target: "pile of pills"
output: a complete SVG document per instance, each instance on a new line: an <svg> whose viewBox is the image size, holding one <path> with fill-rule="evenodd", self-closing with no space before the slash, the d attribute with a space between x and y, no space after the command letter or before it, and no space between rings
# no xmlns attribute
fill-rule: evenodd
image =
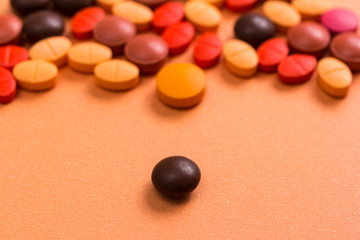
<svg viewBox="0 0 360 240"><path fill-rule="evenodd" d="M122 91L131 89L137 86L141 75L156 74L157 97L165 104L174 108L190 108L200 103L206 93L206 77L203 70L217 65L223 55L222 63L228 71L242 78L250 78L258 72L272 73L276 72L280 81L287 84L298 84L308 81L317 69L319 87L330 95L336 97L345 97L352 82L352 72L360 71L360 36L356 34L358 27L358 17L350 10L334 7L331 0L294 0L290 1L272 0L263 1L253 0L191 0L184 2L160 0L95 0L11 0L11 6L16 14L0 14L0 103L10 102L16 95L17 87L32 91L42 91L50 89L56 85L59 68L67 65L77 72L95 74L97 86L114 91ZM222 43L216 33L222 18L221 8L227 8L236 14L242 13L234 24L234 38ZM167 64L169 57L183 53L193 43L193 63ZM70 26L73 38L84 41L74 45L71 40L63 35L65 30L65 17L71 17ZM262 13L245 12L257 6L261 6ZM28 50L18 45L29 41L32 45Z"/></svg>

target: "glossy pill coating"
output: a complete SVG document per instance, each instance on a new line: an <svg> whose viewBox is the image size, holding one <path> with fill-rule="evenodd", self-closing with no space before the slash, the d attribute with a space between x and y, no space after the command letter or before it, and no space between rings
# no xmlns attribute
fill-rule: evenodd
<svg viewBox="0 0 360 240"><path fill-rule="evenodd" d="M256 52L254 48L250 45L244 41L240 40L233 39L226 42L223 47L224 60L224 64L227 69L234 74L243 77L250 77L254 75L257 71L258 63L258 57Z"/></svg>
<svg viewBox="0 0 360 240"><path fill-rule="evenodd" d="M357 16L354 12L351 11L346 9L337 8L328 11L321 16L320 20L323 25L328 28L329 31L333 34L337 34L347 32L356 32L358 28L358 24L359 20Z"/></svg>
<svg viewBox="0 0 360 240"><path fill-rule="evenodd" d="M98 22L99 22L105 18L105 12L102 8L98 7L87 7L89 8L85 8L74 15L74 16L71 23L71 29L74 37L80 39L87 39L92 37L93 35L93 30Z"/></svg>
<svg viewBox="0 0 360 240"><path fill-rule="evenodd" d="M104 9L105 11L110 12L111 12L112 7L117 3L125 1L123 0L96 0L96 4Z"/></svg>
<svg viewBox="0 0 360 240"><path fill-rule="evenodd" d="M17 87L16 82L11 72L7 69L3 67L0 67L0 103L8 103L12 101L14 99L16 95L16 91Z"/></svg>
<svg viewBox="0 0 360 240"><path fill-rule="evenodd" d="M63 66L67 63L67 59L68 53L72 46L71 40L67 38L62 36L55 36L57 37L52 37L41 40L33 45L30 49L29 51L30 57L31 59L40 60L45 60L53 63L59 67Z"/></svg>
<svg viewBox="0 0 360 240"><path fill-rule="evenodd" d="M139 2L151 8L153 8L157 6L166 2L168 0L136 0Z"/></svg>
<svg viewBox="0 0 360 240"><path fill-rule="evenodd" d="M298 10L289 3L282 1L266 1L263 5L262 7L264 15L277 25L279 31L281 32L285 32L290 28L297 25L301 22L301 16Z"/></svg>
<svg viewBox="0 0 360 240"><path fill-rule="evenodd" d="M94 72L96 79L96 83L100 86L105 89L116 91L128 90L134 88L139 82L139 70L137 66L125 60L111 60L100 63L96 66Z"/></svg>
<svg viewBox="0 0 360 240"><path fill-rule="evenodd" d="M72 15L80 10L84 8L89 7L93 5L93 0L52 0L55 2L55 6L57 10L64 14L68 15Z"/></svg>
<svg viewBox="0 0 360 240"><path fill-rule="evenodd" d="M317 70L318 74L318 82L320 87L327 93L332 96L337 97L345 97L347 94L350 86L352 82L352 74L350 70L346 64L335 58L328 57L323 59L319 62Z"/></svg>
<svg viewBox="0 0 360 240"><path fill-rule="evenodd" d="M169 54L172 55L176 55L181 53L185 51L189 46L193 39L195 34L195 30L193 26L193 25L188 22L180 22L169 27L163 32L162 37L169 47Z"/></svg>
<svg viewBox="0 0 360 240"><path fill-rule="evenodd" d="M278 69L278 74L279 80L284 83L291 84L297 84L302 83L308 81L311 77L313 73L316 68L317 63L317 59L312 55L298 54L294 54L287 57L279 64Z"/></svg>
<svg viewBox="0 0 360 240"><path fill-rule="evenodd" d="M301 13L303 19L306 20L312 20L317 21L319 20L321 15L327 11L333 8L333 2L330 0L293 0L292 3L295 8Z"/></svg>
<svg viewBox="0 0 360 240"><path fill-rule="evenodd" d="M155 9L152 21L152 26L154 31L158 33L162 33L165 29L166 28L170 26L180 22L184 17L184 8L183 4L179 2L171 1L172 2L167 2L159 6Z"/></svg>
<svg viewBox="0 0 360 240"><path fill-rule="evenodd" d="M57 81L58 69L55 65L49 62L42 60L29 60L20 63L15 66L13 70L13 74L18 83L20 87L26 90L33 91L40 91L47 90L52 88L56 85Z"/></svg>
<svg viewBox="0 0 360 240"><path fill-rule="evenodd" d="M277 70L278 65L287 57L289 53L289 49L287 44L286 41L280 38L274 38L266 41L262 44L261 44L257 50L258 55L259 59L259 70L263 72L269 73L276 72Z"/></svg>
<svg viewBox="0 0 360 240"><path fill-rule="evenodd" d="M189 159L185 157L179 156L173 156L164 159L157 164L154 168L152 172L152 182L155 188L161 193L167 196L172 197L182 197L187 195L197 188L201 178L201 173L199 168L196 163Z"/></svg>
<svg viewBox="0 0 360 240"><path fill-rule="evenodd" d="M199 36L196 40L194 44L194 48L193 57L195 62L199 67L204 68L209 68L217 64L219 60L222 50L222 43L219 37L214 33L210 32L206 32Z"/></svg>
<svg viewBox="0 0 360 240"><path fill-rule="evenodd" d="M253 46L256 49L260 44L266 40L274 37L276 32L276 28L275 24L271 22L268 18L261 14L253 13L248 13L241 16L235 23L234 32L237 38L246 42Z"/></svg>
<svg viewBox="0 0 360 240"><path fill-rule="evenodd" d="M21 14L25 15L38 10L50 8L52 1L50 0L11 0L10 3L11 3L11 7L17 12Z"/></svg>
<svg viewBox="0 0 360 240"><path fill-rule="evenodd" d="M360 71L360 36L355 33L343 33L334 37L331 43L330 48L332 55L347 64L352 71Z"/></svg>
<svg viewBox="0 0 360 240"><path fill-rule="evenodd" d="M85 73L93 73L94 69L97 64L111 59L112 57L112 52L110 48L101 44L92 42L83 42L72 47L69 52L68 57L68 65L74 70Z"/></svg>
<svg viewBox="0 0 360 240"><path fill-rule="evenodd" d="M226 7L230 10L234 12L241 12L249 10L254 7L255 7L258 2L258 0L225 0Z"/></svg>
<svg viewBox="0 0 360 240"><path fill-rule="evenodd" d="M219 10L215 7L212 5L205 2L199 1L189 1L185 3L185 15L186 19L194 25L197 30L201 32L213 31L213 32L217 31L218 26L221 20L221 14Z"/></svg>
<svg viewBox="0 0 360 240"><path fill-rule="evenodd" d="M0 15L0 46L3 45L18 44L20 41L20 35L23 27L23 23L22 22L17 16L10 14L3 14L5 15Z"/></svg>
<svg viewBox="0 0 360 240"><path fill-rule="evenodd" d="M8 45L6 46L0 47L0 67L4 67L8 69L8 70L12 70L15 65L21 62L29 59L29 54L28 50L22 47L17 46L13 45Z"/></svg>

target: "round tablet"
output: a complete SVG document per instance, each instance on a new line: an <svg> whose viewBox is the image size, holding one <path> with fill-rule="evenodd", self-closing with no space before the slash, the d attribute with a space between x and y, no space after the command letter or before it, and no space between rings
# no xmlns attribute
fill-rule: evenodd
<svg viewBox="0 0 360 240"><path fill-rule="evenodd" d="M185 15L188 21L189 21L194 25L197 30L201 32L212 31L217 31L218 26L221 20L221 14L219 10L215 7L212 5L205 2L199 1L189 1L185 3Z"/></svg>
<svg viewBox="0 0 360 240"><path fill-rule="evenodd" d="M136 0L139 2L152 8L153 8L161 4L166 2L168 0Z"/></svg>
<svg viewBox="0 0 360 240"><path fill-rule="evenodd" d="M163 32L162 37L169 47L169 51L170 55L176 55L181 53L185 51L189 46L193 39L195 34L195 30L193 26L193 25L188 22L180 22L169 27Z"/></svg>
<svg viewBox="0 0 360 240"><path fill-rule="evenodd" d="M21 14L25 15L32 12L43 9L46 9L50 7L52 2L51 0L11 0L10 2L13 9L17 12Z"/></svg>
<svg viewBox="0 0 360 240"><path fill-rule="evenodd" d="M265 15L267 17L273 22L277 25L279 31L284 32L285 32L290 28L297 25L301 22L301 16L299 12L295 7L288 3L283 1L267 1L263 4L262 8Z"/></svg>
<svg viewBox="0 0 360 240"><path fill-rule="evenodd" d="M137 66L125 60L111 60L100 63L96 66L94 71L96 78L96 83L100 86L106 89L111 90L128 90L135 87L139 82L139 70Z"/></svg>
<svg viewBox="0 0 360 240"><path fill-rule="evenodd" d="M78 11L82 9L93 5L93 0L54 0L56 9L63 13L67 15L72 15Z"/></svg>
<svg viewBox="0 0 360 240"><path fill-rule="evenodd" d="M10 102L15 98L16 94L16 88L17 90L16 82L12 74L8 69L1 67L0 68L0 103L6 103Z"/></svg>
<svg viewBox="0 0 360 240"><path fill-rule="evenodd" d="M118 55L123 53L123 49L128 40L136 35L136 27L133 23L126 19L121 17L113 16L107 16L106 18L99 22L96 26L94 30L94 39L98 42L104 44L112 49L114 55Z"/></svg>
<svg viewBox="0 0 360 240"><path fill-rule="evenodd" d="M27 38L31 41L36 41L53 36L62 35L64 31L65 25L64 19L57 13L53 11L47 10L42 10L33 13L27 16L24 20L24 25L23 30Z"/></svg>
<svg viewBox="0 0 360 240"><path fill-rule="evenodd" d="M337 97L343 97L347 95L350 86L352 82L352 74L349 68L342 62L332 57L328 57L323 59L319 62L317 70L318 74L318 82L320 87L327 93L332 96Z"/></svg>
<svg viewBox="0 0 360 240"><path fill-rule="evenodd" d="M330 48L332 55L347 64L352 71L359 71L360 69L360 36L355 33L343 33L334 37L331 43Z"/></svg>
<svg viewBox="0 0 360 240"><path fill-rule="evenodd" d="M0 48L0 67L4 67L8 69L8 70L12 70L15 65L21 62L29 59L29 54L27 50L25 48L13 45L9 45L1 47Z"/></svg>
<svg viewBox="0 0 360 240"><path fill-rule="evenodd" d="M0 46L2 45L17 44L20 42L20 35L23 27L23 23L22 22L19 18L14 15L10 14L6 14L4 15L0 15Z"/></svg>
<svg viewBox="0 0 360 240"><path fill-rule="evenodd" d="M313 21L319 20L320 16L327 11L333 8L333 4L332 1L328 0L295 0L293 1L292 2L293 6L301 13L303 19L310 20L315 20Z"/></svg>
<svg viewBox="0 0 360 240"><path fill-rule="evenodd" d="M96 0L96 4L103 8L105 10L109 12L111 12L112 7L117 3L125 1L123 0Z"/></svg>
<svg viewBox="0 0 360 240"><path fill-rule="evenodd" d="M180 22L184 17L184 7L182 3L178 2L168 2L159 6L155 9L153 18L152 23L153 30L158 33L164 32L165 28Z"/></svg>
<svg viewBox="0 0 360 240"><path fill-rule="evenodd" d="M358 28L358 23L359 21L357 15L353 12L349 10L345 9L337 8L338 9L333 9L329 11L328 11L322 15L320 20L323 25L328 28L331 33L333 34L337 34L345 32L356 32Z"/></svg>
<svg viewBox="0 0 360 240"><path fill-rule="evenodd" d="M254 7L255 7L258 2L258 0L225 0L226 7L230 10L234 12L241 12L249 10Z"/></svg>
<svg viewBox="0 0 360 240"><path fill-rule="evenodd" d="M275 36L276 29L275 24L268 19L268 18L263 15L255 13L248 13L241 16L235 23L234 32L237 38L246 42L253 46L256 49L260 44L266 40Z"/></svg>
<svg viewBox="0 0 360 240"><path fill-rule="evenodd" d="M200 68L193 64L187 63L176 63L167 65L160 70L156 78L157 94L158 98L165 104L171 107L176 108L189 108L194 106L200 103L203 98L205 94L206 88L206 77L204 71Z"/></svg>
<svg viewBox="0 0 360 240"><path fill-rule="evenodd" d="M152 34L141 34L129 40L124 50L125 55L127 59L139 67L141 73L146 74L153 74L159 71L166 62L168 55L169 51L167 43L160 37L156 35Z"/></svg>
<svg viewBox="0 0 360 240"><path fill-rule="evenodd" d="M280 38L274 38L266 41L262 44L261 44L257 50L258 55L259 59L259 69L260 71L269 73L276 72L277 70L278 65L287 57L289 53L289 49L287 44L286 41Z"/></svg>
<svg viewBox="0 0 360 240"><path fill-rule="evenodd" d="M102 8L98 7L87 7L80 11L76 14L75 15L72 20L71 25L72 32L75 38L82 39L87 39L92 37L93 35L93 30L98 22L99 22L105 18L105 12Z"/></svg>
<svg viewBox="0 0 360 240"><path fill-rule="evenodd" d="M279 80L284 83L291 84L297 84L302 83L308 81L311 77L313 73L316 68L317 63L317 59L312 55L300 54L294 54L287 57L279 64L278 69L278 74Z"/></svg>
<svg viewBox="0 0 360 240"><path fill-rule="evenodd" d="M15 66L13 70L13 74L18 83L21 88L32 91L40 91L47 90L52 88L56 85L58 72L58 68L53 64L49 62L42 60L30 60L19 63Z"/></svg>
<svg viewBox="0 0 360 240"><path fill-rule="evenodd" d="M211 32L206 32L208 33L204 33L197 38L195 42L194 47L193 57L196 64L202 68L209 68L217 64L219 60L222 50L222 43L220 39L216 34Z"/></svg>

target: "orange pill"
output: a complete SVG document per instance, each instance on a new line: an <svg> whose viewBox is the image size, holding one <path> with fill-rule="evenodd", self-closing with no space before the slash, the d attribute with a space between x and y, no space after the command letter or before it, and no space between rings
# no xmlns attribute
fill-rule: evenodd
<svg viewBox="0 0 360 240"><path fill-rule="evenodd" d="M202 32L213 31L217 31L218 26L221 20L221 14L219 10L217 8L210 4L202 1L189 1L187 2L186 2L184 10L185 10L185 15L188 21L190 21L195 27L198 31Z"/></svg>
<svg viewBox="0 0 360 240"><path fill-rule="evenodd" d="M157 95L162 102L167 105L171 107L178 108L187 108L192 107L200 103L203 98L205 94L206 88L206 77L204 71L200 68L193 64L187 63L175 63L163 67L157 75L156 80L157 91Z"/></svg>
<svg viewBox="0 0 360 240"><path fill-rule="evenodd" d="M194 1L201 1L206 2L212 5L214 5L214 6L219 8L223 6L224 5L224 1L226 0L191 0Z"/></svg>
<svg viewBox="0 0 360 240"><path fill-rule="evenodd" d="M266 1L263 5L263 12L266 17L267 17L277 25L279 31L284 32L285 32L290 28L294 26L295 26L301 22L301 16L299 12L294 6L289 3L282 1Z"/></svg>
<svg viewBox="0 0 360 240"><path fill-rule="evenodd" d="M94 69L97 64L112 58L112 50L108 47L98 43L92 42L86 42L75 45L71 48L68 55L68 63L70 67L74 70L81 72L88 73L93 73Z"/></svg>
<svg viewBox="0 0 360 240"><path fill-rule="evenodd" d="M60 36L55 36L57 37L52 37L44 39L40 41L35 44L30 48L29 53L31 59L40 60L45 60L53 63L59 67L60 67L66 64L67 60L67 56L70 49L72 45L71 41L68 38Z"/></svg>
<svg viewBox="0 0 360 240"><path fill-rule="evenodd" d="M106 89L115 91L120 90L127 90L135 87L139 82L139 68L135 65L125 60L112 60L106 61L101 63L96 66L94 71L96 78L96 83L100 86Z"/></svg>
<svg viewBox="0 0 360 240"><path fill-rule="evenodd" d="M57 81L58 69L56 65L47 61L41 60L27 60L16 65L13 70L13 74L18 83L21 88L32 91L40 91L47 90L52 88L56 85Z"/></svg>
<svg viewBox="0 0 360 240"><path fill-rule="evenodd" d="M236 75L243 77L250 77L254 75L257 71L258 64L259 60L258 61L258 56L254 48L250 45L242 40L233 39L226 42L223 47L224 61L225 66L228 70Z"/></svg>
<svg viewBox="0 0 360 240"><path fill-rule="evenodd" d="M331 1L327 0L294 0L292 3L295 8L299 11L304 19L309 20L319 20L320 16L324 13L333 8L333 4Z"/></svg>
<svg viewBox="0 0 360 240"><path fill-rule="evenodd" d="M109 12L111 12L112 7L116 4L120 2L122 2L125 0L96 0L96 4L101 7L105 10Z"/></svg>
<svg viewBox="0 0 360 240"><path fill-rule="evenodd" d="M345 97L347 94L350 86L352 82L352 74L349 68L346 64L335 58L331 57L326 57L328 58L324 58L319 62L317 70L318 72L318 82L320 87L327 93L332 96L337 97Z"/></svg>

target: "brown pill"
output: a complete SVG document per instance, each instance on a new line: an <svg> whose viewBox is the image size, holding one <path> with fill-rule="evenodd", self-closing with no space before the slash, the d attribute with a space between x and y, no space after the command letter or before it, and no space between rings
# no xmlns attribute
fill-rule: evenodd
<svg viewBox="0 0 360 240"><path fill-rule="evenodd" d="M23 25L20 19L14 15L10 14L5 14L7 15L1 15L0 18L0 46L5 45L18 44L20 40L20 36L22 29Z"/></svg>
<svg viewBox="0 0 360 240"><path fill-rule="evenodd" d="M355 33L344 33L338 35L334 37L330 46L330 48L332 55L339 59L347 64L352 71L360 71L360 36Z"/></svg>

